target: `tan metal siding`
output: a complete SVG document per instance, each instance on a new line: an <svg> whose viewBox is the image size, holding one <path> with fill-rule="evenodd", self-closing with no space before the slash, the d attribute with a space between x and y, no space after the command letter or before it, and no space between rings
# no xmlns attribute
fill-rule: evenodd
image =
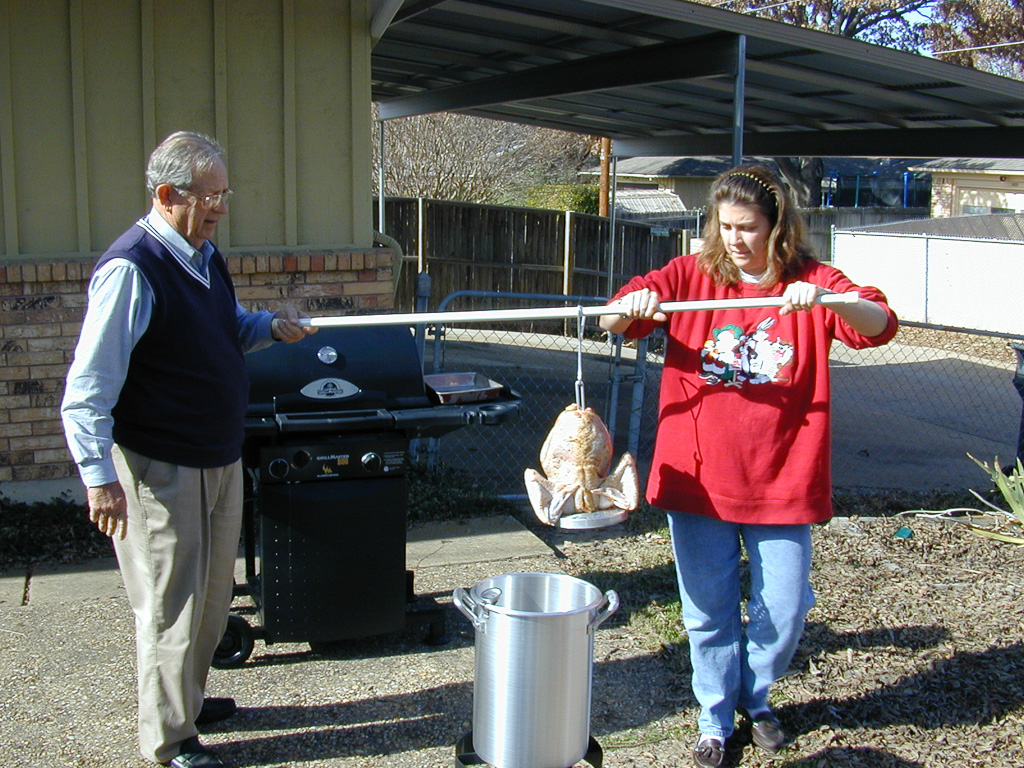
<svg viewBox="0 0 1024 768"><path fill-rule="evenodd" d="M360 195L355 168L370 159L369 135L360 142L352 130L354 102L369 104L368 73L339 66L340 62L352 61L354 68L363 49L368 63L368 46L354 41L354 37L370 35L367 13L351 13L340 4L326 0L310 0L296 5L295 28L307 30L296 52L295 94L297 105L296 133L298 235L301 242L312 244L335 242L356 230L355 209L361 195L367 199L361 219L370 221L369 176ZM354 92L353 81L366 76L365 102ZM338 98L327 101L319 97L320 92L337 94ZM366 150L356 156L353 150L362 144ZM330 179L326 185L314 181ZM366 128L370 125L367 111Z"/></svg>
<svg viewBox="0 0 1024 768"><path fill-rule="evenodd" d="M232 188L238 191L231 208L232 246L296 245L296 238L286 239L285 205L281 204L288 195L285 168L285 89L292 87L284 81L285 32L281 2L231 3L231 20L226 41L227 74L231 89L227 103L226 120L230 127L229 165ZM293 28L289 28L287 48L294 49ZM262 199L279 201L269 208L258 203Z"/></svg>
<svg viewBox="0 0 1024 768"><path fill-rule="evenodd" d="M78 233L76 220L74 143L69 40L69 5L62 0L42 0L32 3L14 3L9 10L9 61L12 92L10 113L17 206L14 214L21 253L72 252L78 251Z"/></svg>
<svg viewBox="0 0 1024 768"><path fill-rule="evenodd" d="M90 236L82 251L101 251L148 208L148 197L144 189L142 147L151 146L144 130L141 86L143 67L142 47L138 41L142 15L138 3L115 0L81 0L78 5L89 12L81 14L81 39L77 46L82 50L84 121L76 132L84 146L85 167L88 171L83 216L88 222Z"/></svg>
<svg viewBox="0 0 1024 768"><path fill-rule="evenodd" d="M0 256L14 259L96 254L149 207L144 188L144 160L157 141L176 129L195 129L213 134L228 148L231 185L237 194L217 233L221 248L367 246L371 242L368 0L40 0L30 3L0 1Z"/></svg>
<svg viewBox="0 0 1024 768"><path fill-rule="evenodd" d="M16 189L14 168L12 104L13 88L11 79L10 58L10 22L8 5L0 3L0 243L3 247L2 253L16 253L18 239L16 215Z"/></svg>

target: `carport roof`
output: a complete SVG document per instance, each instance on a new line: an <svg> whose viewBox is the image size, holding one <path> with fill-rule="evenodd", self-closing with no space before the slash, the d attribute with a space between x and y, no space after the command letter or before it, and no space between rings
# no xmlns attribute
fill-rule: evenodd
<svg viewBox="0 0 1024 768"><path fill-rule="evenodd" d="M681 0L404 0L372 52L372 89L383 119L440 111L451 111L609 137L618 156L691 155L732 155L736 74L742 68L743 154L749 156L1024 157L1024 83L920 56ZM397 0L376 0L375 7L388 6L397 7Z"/></svg>

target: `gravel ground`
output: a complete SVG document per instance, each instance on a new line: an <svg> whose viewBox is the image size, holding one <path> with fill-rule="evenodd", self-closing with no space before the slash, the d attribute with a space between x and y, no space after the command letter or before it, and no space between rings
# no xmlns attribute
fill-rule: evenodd
<svg viewBox="0 0 1024 768"><path fill-rule="evenodd" d="M792 672L775 686L773 703L796 742L778 756L765 756L737 738L731 746L728 765L816 768L988 766L1014 768L1024 765L1024 549L983 539L951 524L909 517L843 518L815 529L815 586L818 598ZM306 645L258 645L253 657L241 670L213 670L209 693L235 696L243 710L234 718L209 729L204 739L234 766L289 766L429 768L452 765L453 745L472 725L473 629L459 613L449 611L450 643L425 647L420 631L342 644L332 656L312 654ZM492 569L564 571L619 593L623 606L595 635L592 731L605 750L605 767L665 768L689 765L696 708L689 689L687 651L678 629L678 606L667 538L660 519L640 513L624 525L603 531L567 532L533 528L552 548L552 555L523 560L417 571L419 590L447 603L452 590L497 573ZM41 767L109 765L142 768L134 747L134 662L130 614L124 600L71 601L64 605L18 608L0 613L0 764Z"/></svg>
<svg viewBox="0 0 1024 768"><path fill-rule="evenodd" d="M1018 768L1024 764L1024 641L1024 548L991 542L947 523L915 518L841 518L815 529L814 585L818 599L791 673L774 687L773 702L786 728L797 737L793 746L776 756L767 756L742 743L742 734L731 747L729 765L874 768L884 766L995 766ZM665 533L654 531L634 539L564 544L569 570L598 584L621 581L630 623L608 630L626 645L647 643L673 684L665 693L664 713L645 727L619 730L615 724L615 700L598 700L593 723L610 731L604 741L614 765L656 768L690 764L686 752L695 735L696 708L688 689L689 668L684 640L650 645L678 620ZM626 586L639 578L646 582L641 590Z"/></svg>

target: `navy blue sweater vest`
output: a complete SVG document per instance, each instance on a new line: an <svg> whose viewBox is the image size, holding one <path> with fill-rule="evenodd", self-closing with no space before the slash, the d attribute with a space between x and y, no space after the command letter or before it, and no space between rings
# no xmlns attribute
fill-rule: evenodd
<svg viewBox="0 0 1024 768"><path fill-rule="evenodd" d="M139 226L134 226L114 242L96 266L116 257L128 259L138 267L156 294L151 322L131 354L127 378L113 412L115 442L152 459L197 468L228 466L240 457L249 387L243 352L239 339L234 289L225 263L218 251L213 254L209 267L210 288L188 273L161 242Z"/></svg>

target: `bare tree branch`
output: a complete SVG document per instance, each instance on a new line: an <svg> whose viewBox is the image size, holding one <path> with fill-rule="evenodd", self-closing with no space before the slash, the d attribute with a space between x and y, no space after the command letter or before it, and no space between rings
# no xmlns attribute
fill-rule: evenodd
<svg viewBox="0 0 1024 768"><path fill-rule="evenodd" d="M574 181L576 172L597 149L595 137L451 113L438 113L388 121L385 125L385 182L387 194L482 203L521 203L529 187L545 183ZM379 160L374 157L375 175Z"/></svg>

